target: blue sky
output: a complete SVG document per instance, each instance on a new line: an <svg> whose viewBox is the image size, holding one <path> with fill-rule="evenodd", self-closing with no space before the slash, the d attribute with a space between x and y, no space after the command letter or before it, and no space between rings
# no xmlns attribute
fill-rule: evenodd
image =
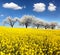
<svg viewBox="0 0 60 55"><path fill-rule="evenodd" d="M24 15L32 15L47 21L50 22L54 21L59 22L60 22L60 0L0 0L0 25L3 25L1 24L4 19L8 16L11 16L12 18L16 17L20 17L19 18L23 16Z"/></svg>

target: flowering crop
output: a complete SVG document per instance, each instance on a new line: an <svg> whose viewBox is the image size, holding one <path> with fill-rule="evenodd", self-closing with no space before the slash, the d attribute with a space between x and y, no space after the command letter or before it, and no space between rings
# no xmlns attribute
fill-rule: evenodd
<svg viewBox="0 0 60 55"><path fill-rule="evenodd" d="M0 55L60 55L60 30L47 30L49 29L46 30L40 29L26 28L28 29L24 28L12 28L0 27Z"/></svg>

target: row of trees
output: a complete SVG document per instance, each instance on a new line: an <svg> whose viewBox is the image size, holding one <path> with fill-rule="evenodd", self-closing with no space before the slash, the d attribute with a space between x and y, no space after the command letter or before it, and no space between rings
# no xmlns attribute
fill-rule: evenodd
<svg viewBox="0 0 60 55"><path fill-rule="evenodd" d="M36 18L36 17L28 15L24 15L24 16L19 19L20 18L16 18L12 19L10 16L6 18L3 22L4 26L5 24L9 24L12 28L17 21L19 24L20 25L22 25L26 27L27 29L29 25L30 26L37 27L37 29L40 27L47 29L48 28L54 29L57 25L57 23L55 22L48 23L42 20Z"/></svg>

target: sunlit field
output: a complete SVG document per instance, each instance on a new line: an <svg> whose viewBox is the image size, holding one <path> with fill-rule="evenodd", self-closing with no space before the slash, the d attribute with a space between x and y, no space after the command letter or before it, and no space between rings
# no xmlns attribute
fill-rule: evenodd
<svg viewBox="0 0 60 55"><path fill-rule="evenodd" d="M46 29L41 29L29 28L25 29L27 28L14 28L0 27L0 55L60 55L60 30L50 30L48 29L44 30Z"/></svg>

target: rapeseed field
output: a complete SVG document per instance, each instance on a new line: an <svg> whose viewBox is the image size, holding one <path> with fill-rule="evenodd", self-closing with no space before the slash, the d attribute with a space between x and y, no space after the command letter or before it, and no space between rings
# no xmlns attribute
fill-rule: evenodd
<svg viewBox="0 0 60 55"><path fill-rule="evenodd" d="M0 55L60 55L60 30L50 30L48 29L44 30L46 29L41 29L29 28L25 29L27 28L14 28L0 27Z"/></svg>

